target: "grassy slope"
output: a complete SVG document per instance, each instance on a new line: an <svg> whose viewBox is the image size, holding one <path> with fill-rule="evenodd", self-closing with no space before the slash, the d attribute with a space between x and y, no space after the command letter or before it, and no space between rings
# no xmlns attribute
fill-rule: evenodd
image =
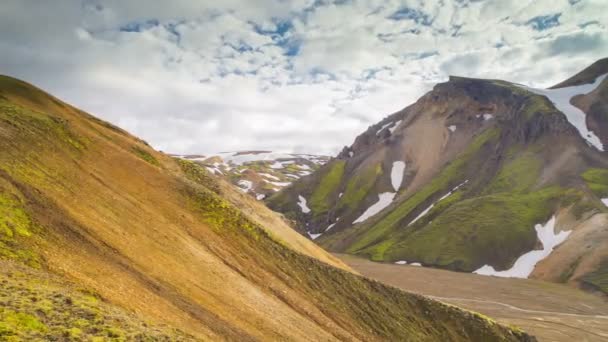
<svg viewBox="0 0 608 342"><path fill-rule="evenodd" d="M151 149L143 142L110 125L68 106L28 85L6 77L0 77L0 201L2 215L0 256L41 271L26 269L24 281L35 281L50 272L63 277L33 291L53 314L51 318L32 308L20 288L9 296L12 304L0 314L0 333L12 334L16 329L27 338L44 335L48 338L61 338L68 334L121 334L158 333L140 325L140 319L167 324L173 328L158 331L175 339L191 334L196 338L241 340L264 339L330 340L337 339L388 340L406 337L410 340L526 340L526 335L502 327L477 315L402 292L333 267L300 253L316 256L323 254L286 233L260 227L263 217L240 211L231 201L243 201L227 184L217 183L190 164L180 163ZM100 304L94 308L101 319L82 322L62 319L74 309L48 297L58 287L67 292L71 302L86 305L87 297L70 288L79 288L94 294ZM132 311L135 316L122 323L116 322L111 310ZM11 270L2 267L2 276L11 282ZM116 313L118 317L128 317L132 314Z"/></svg>

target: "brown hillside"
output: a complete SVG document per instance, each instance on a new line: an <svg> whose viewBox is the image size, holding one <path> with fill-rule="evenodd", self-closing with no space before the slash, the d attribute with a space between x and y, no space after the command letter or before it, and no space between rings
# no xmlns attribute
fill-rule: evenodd
<svg viewBox="0 0 608 342"><path fill-rule="evenodd" d="M0 336L49 339L67 338L66 331L77 327L80 338L125 336L135 340L140 319L168 326L169 340L187 336L207 340L322 340L501 341L532 340L526 333L505 328L480 316L397 290L349 273L344 265L290 230L284 223L259 204L236 192L226 183L216 181L195 164L177 160L155 151L144 142L111 125L78 110L27 84L8 77L0 77L0 215L0 257L38 270L13 285L17 289L0 313ZM57 328L54 314L67 315L74 303L81 303L78 289L92 293L104 304L91 315L84 315L79 327L67 320L59 320L68 326ZM48 300L63 281L71 283L64 306L48 301L49 314L25 303L30 281L41 285L37 300ZM117 320L103 314L106 306L134 319ZM11 279L15 269L2 267L3 276ZM43 276L47 274L60 277L61 281L45 282Z"/></svg>

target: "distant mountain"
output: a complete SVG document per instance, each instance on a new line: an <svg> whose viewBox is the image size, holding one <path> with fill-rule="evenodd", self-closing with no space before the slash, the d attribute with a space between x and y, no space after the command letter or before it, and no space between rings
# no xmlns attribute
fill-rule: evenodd
<svg viewBox="0 0 608 342"><path fill-rule="evenodd" d="M211 176L197 164L154 151L145 142L112 125L79 110L26 83L0 75L0 285L0 340L15 341L225 341L291 340L296 341L384 341L391 340L430 341L533 341L532 337L517 329L502 326L482 316L389 287L354 274L347 266L288 227L281 218L222 179Z"/></svg>
<svg viewBox="0 0 608 342"><path fill-rule="evenodd" d="M206 168L210 173L224 177L245 192L260 200L266 198L300 178L311 174L328 161L329 157L325 156L306 154L279 153L270 151L240 151L236 152L225 152L208 155L175 155L173 156L192 161Z"/></svg>
<svg viewBox="0 0 608 342"><path fill-rule="evenodd" d="M608 156L605 151L608 139L608 58L599 61L568 80L548 89L534 89L504 81L451 77L448 82L439 84L415 103L370 127L336 157L307 178L301 179L266 201L270 207L297 221L299 229L330 250L365 256L377 261L413 263L462 271L504 276L531 277L575 284L608 292L608 208ZM310 211L300 210L305 201Z"/></svg>

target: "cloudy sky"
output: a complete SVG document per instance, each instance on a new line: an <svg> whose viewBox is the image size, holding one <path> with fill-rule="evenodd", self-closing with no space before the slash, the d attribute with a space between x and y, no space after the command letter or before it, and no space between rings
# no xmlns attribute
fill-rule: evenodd
<svg viewBox="0 0 608 342"><path fill-rule="evenodd" d="M550 86L599 58L608 56L608 0L405 0L156 0L0 0L0 72L32 82L68 102L120 126L145 139L158 149L178 153L202 153L249 149L266 149L289 152L334 153L373 123L411 103L450 74L486 78L499 78L535 86Z"/></svg>

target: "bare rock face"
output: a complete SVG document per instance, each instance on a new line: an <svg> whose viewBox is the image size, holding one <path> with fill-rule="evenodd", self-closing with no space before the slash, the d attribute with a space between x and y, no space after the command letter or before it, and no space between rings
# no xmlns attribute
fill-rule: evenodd
<svg viewBox="0 0 608 342"><path fill-rule="evenodd" d="M418 262L424 265L470 272L488 264L501 271L513 267L519 257L532 250L543 248L534 226L543 224L559 211L570 211L577 227L592 216L607 211L600 199L608 196L608 158L601 148L592 144L576 125L571 112L565 113L554 101L562 100L551 93L503 81L450 77L449 81L437 85L415 103L371 126L337 156L309 177L296 182L267 200L269 206L297 221L298 229L314 237L319 244L331 250L366 256L373 260ZM595 88L578 96L574 87L570 102L586 115L586 129L597 135L602 142L608 142L608 79ZM608 60L602 60L552 89L593 84L597 78L608 72ZM599 267L595 261L594 266L571 272L569 276L558 276L566 267L548 266L538 277L580 284L580 279ZM405 162L401 184L395 190L392 186L396 162ZM303 213L296 204L301 196L310 204L310 212ZM583 249L579 242L571 245ZM607 254L599 249L593 253ZM594 260L603 259L594 254Z"/></svg>

